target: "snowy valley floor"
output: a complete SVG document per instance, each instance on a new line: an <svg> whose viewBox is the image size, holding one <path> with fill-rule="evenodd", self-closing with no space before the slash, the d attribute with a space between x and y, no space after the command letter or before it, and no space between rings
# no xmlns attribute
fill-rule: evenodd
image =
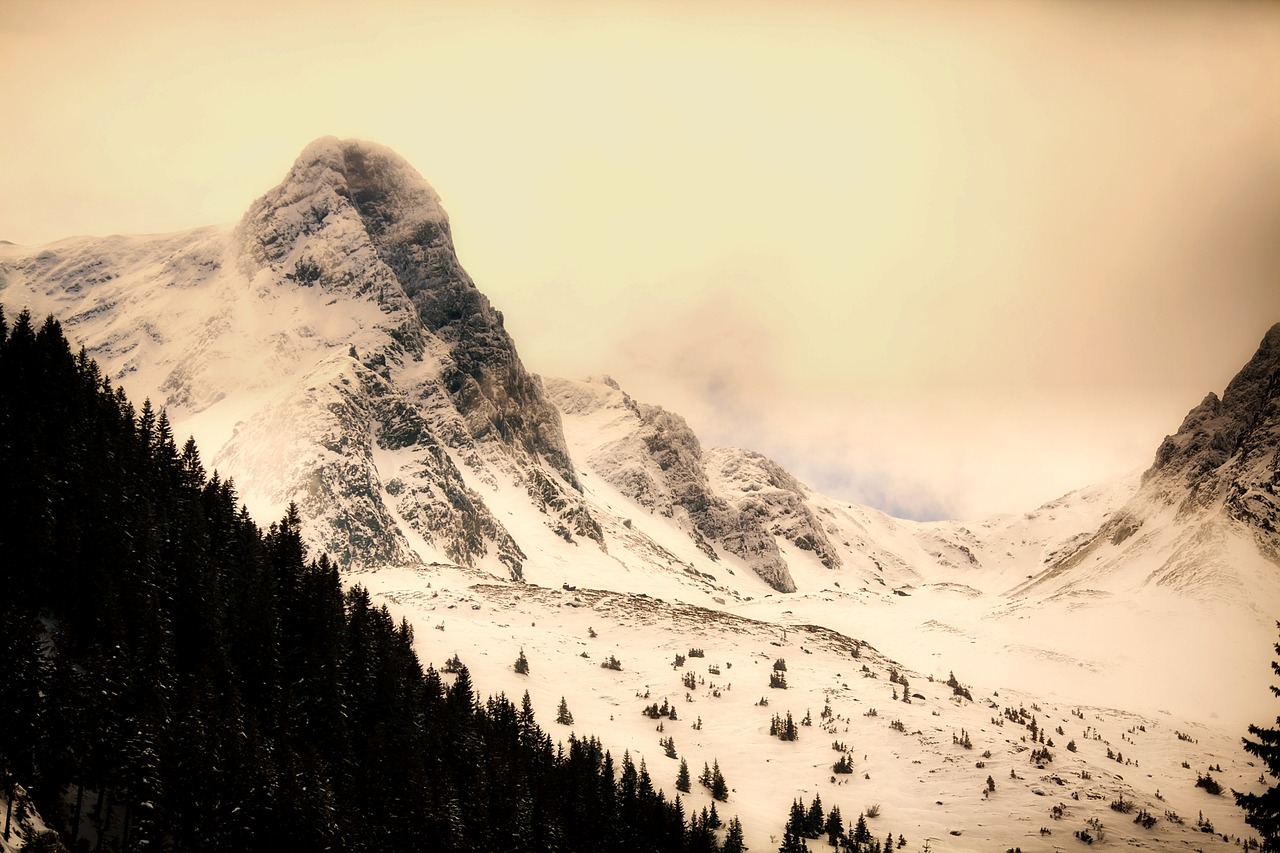
<svg viewBox="0 0 1280 853"><path fill-rule="evenodd" d="M1077 656L1084 643L1098 641L1084 614L1077 615L1074 651L1051 653L1052 644L991 646L998 627L979 637L973 624L945 616L920 631L919 616L938 607L913 609L908 597L824 596L752 601L730 614L638 595L503 583L477 572L436 566L418 569L389 569L353 577L414 626L420 657L439 668L455 654L467 665L481 696L503 692L516 701L527 689L541 723L557 738L594 734L618 757L628 749L637 764L643 759L656 785L673 798L679 760L667 757L658 740L669 737L694 776L693 791L683 797L687 812L711 805L710 792L696 781L704 765L718 763L732 792L717 808L724 821L737 814L754 851L776 850L793 799L839 807L848 825L877 805L869 827L876 838L903 835L910 850L1010 850L1082 850L1076 832L1087 832L1098 844L1156 850L1225 850L1252 836L1229 790L1258 791L1260 770L1240 748L1242 710L1200 695L1199 676L1215 686L1237 667L1220 659L1216 672L1194 656L1169 665L1178 677L1172 686L1156 671L1146 685L1124 686L1150 657L1142 650L1114 652L1115 667ZM799 739L788 743L768 734L775 714L795 720ZM951 671L972 693L972 701L955 696L946 682ZM575 719L571 727L553 723L562 696ZM678 717L651 719L643 709L666 702ZM786 690L768 686L778 660L785 661ZM1198 775L1211 776L1224 790L1217 796L1196 785ZM527 676L512 670L522 648L531 666ZM889 680L896 670L909 684L910 703L902 702L902 685ZM853 773L835 774L832 764L848 755ZM1108 696L1141 699L1128 706L1095 701ZM1267 697L1263 675L1245 678ZM1142 631L1148 616L1134 614L1133 630ZM1149 828L1134 821L1143 811L1155 820ZM1032 719L1046 742L1032 744ZM841 625L844 634L807 624ZM600 666L613 655L621 670ZM1047 638L1059 627L1046 618ZM1161 708L1182 695L1187 703Z"/></svg>

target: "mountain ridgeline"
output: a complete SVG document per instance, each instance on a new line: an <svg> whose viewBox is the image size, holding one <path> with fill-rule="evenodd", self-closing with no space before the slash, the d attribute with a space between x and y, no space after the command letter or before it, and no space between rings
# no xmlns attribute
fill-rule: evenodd
<svg viewBox="0 0 1280 853"><path fill-rule="evenodd" d="M20 789L64 840L96 849L209 851L348 850L719 850L712 828L686 821L679 801L668 801L626 754L619 763L593 739L573 736L558 748L536 722L527 695L519 707L501 695L479 702L465 665L444 674L418 664L410 626L395 621L357 585L345 592L328 557L308 560L295 510L263 532L238 504L233 483L206 474L194 441L177 446L166 416L145 403L139 412L82 351L75 357L52 317L36 330L24 311L10 329L0 311L0 549L0 777L6 802L5 838L21 820Z"/></svg>
<svg viewBox="0 0 1280 853"><path fill-rule="evenodd" d="M1280 560L1280 323L1269 328L1253 357L1227 386L1221 399L1212 392L1188 413L1178 431L1161 441L1152 464L1143 474L1138 490L1090 535L1046 562L1044 570L1013 591L1017 594L1078 592L1103 583L1105 578L1121 578L1131 585L1166 587L1203 597L1248 600L1273 583ZM1259 555L1258 572L1242 571L1239 566L1241 553ZM1264 609L1273 600L1264 594L1259 600Z"/></svg>
<svg viewBox="0 0 1280 853"><path fill-rule="evenodd" d="M75 238L34 249L0 245L0 299L58 317L110 378L165 410L176 426L199 437L210 467L236 479L240 497L259 517L277 517L296 504L304 542L348 571L447 562L510 580L554 586L567 581L632 593L657 571L674 577L701 603L743 602L770 594L845 589L902 589L936 582L1021 598L1127 591L1154 584L1191 594L1236 595L1280 563L1277 386L1280 331L1270 330L1260 350L1219 399L1211 394L1161 446L1144 479L1081 490L1027 514L970 522L913 523L820 495L759 454L734 448L706 448L680 415L634 399L608 377L582 381L538 377L526 370L498 312L461 267L438 194L402 157L374 143L325 137L307 145L280 184L257 199L234 227L143 237ZM1249 542L1243 564L1236 543Z"/></svg>

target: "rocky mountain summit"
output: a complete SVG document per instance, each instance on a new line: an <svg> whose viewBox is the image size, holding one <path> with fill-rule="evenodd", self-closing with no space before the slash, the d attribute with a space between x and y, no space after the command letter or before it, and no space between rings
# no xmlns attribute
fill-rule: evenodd
<svg viewBox="0 0 1280 853"><path fill-rule="evenodd" d="M371 143L324 138L305 148L283 183L253 203L237 231L247 261L299 285L376 299L386 313L402 318L391 330L394 355L422 359L425 335L433 336L443 357L439 381L455 405L473 440L495 439L531 458L544 459L573 489L580 489L563 443L557 412L547 401L538 382L525 369L501 318L457 261L447 217L433 188L397 154ZM404 319L405 300L413 307Z"/></svg>
<svg viewBox="0 0 1280 853"><path fill-rule="evenodd" d="M1267 332L1254 356L1227 386L1221 400L1213 392L1189 412L1177 433L1162 441L1152 466L1143 476L1144 487L1156 490L1164 499L1178 503L1181 512L1188 513L1220 503L1231 518L1257 531L1260 543L1273 548L1280 519L1280 458L1276 457L1280 440L1280 322Z"/></svg>
<svg viewBox="0 0 1280 853"><path fill-rule="evenodd" d="M1239 595L1273 586L1280 561L1280 455L1280 327L1278 323L1267 332L1254 356L1229 383L1221 398L1212 392L1188 413L1178 431L1161 441L1152 465L1142 476L1139 489L1090 536L1049 563L1045 570L1017 589L1018 594L1113 589L1123 585L1167 587L1210 598Z"/></svg>

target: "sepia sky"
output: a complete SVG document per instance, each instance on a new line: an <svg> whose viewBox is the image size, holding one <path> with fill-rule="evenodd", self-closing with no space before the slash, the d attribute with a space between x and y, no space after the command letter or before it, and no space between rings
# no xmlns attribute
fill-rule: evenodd
<svg viewBox="0 0 1280 853"><path fill-rule="evenodd" d="M826 493L920 518L1026 511L1073 488L1148 466L1158 443L1208 391L1220 392L1280 316L1280 4L1213 2L771 2L499 3L6 0L0 3L0 239L35 245L70 235L168 231L237 220L253 199L278 182L306 143L324 134L375 140L400 152L435 186L451 216L461 262L504 315L529 369L551 375L611 374L636 397L682 412L706 441L760 449Z"/></svg>

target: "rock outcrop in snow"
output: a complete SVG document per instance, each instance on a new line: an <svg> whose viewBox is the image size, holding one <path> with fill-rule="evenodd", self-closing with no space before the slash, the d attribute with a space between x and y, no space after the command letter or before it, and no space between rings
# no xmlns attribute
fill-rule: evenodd
<svg viewBox="0 0 1280 853"><path fill-rule="evenodd" d="M824 567L834 570L840 567L843 561L832 544L810 501L812 492L775 462L755 452L730 448L714 448L705 455L712 482L719 493L724 495L744 518L761 528L804 551L812 552Z"/></svg>
<svg viewBox="0 0 1280 853"><path fill-rule="evenodd" d="M1255 355L1228 385L1221 399L1213 392L1188 413L1177 433L1164 438L1136 493L1090 536L1051 562L1045 570L1017 588L1014 594L1075 594L1087 590L1115 590L1153 585L1203 597L1238 601L1254 606L1278 593L1280 554L1280 455L1280 327L1278 323L1268 331Z"/></svg>
<svg viewBox="0 0 1280 853"><path fill-rule="evenodd" d="M1176 503L1184 514L1221 504L1232 519L1255 530L1261 543L1274 550L1280 522L1280 460L1276 459L1280 441L1280 323L1269 329L1254 356L1227 386L1221 400L1213 392L1189 412L1179 430L1161 443L1152 466L1144 475L1144 486L1169 502Z"/></svg>
<svg viewBox="0 0 1280 853"><path fill-rule="evenodd" d="M582 417L607 410L609 428L581 462L643 508L678 521L709 560L719 560L718 547L737 557L775 590L792 593L796 587L774 537L755 511L744 512L711 487L700 441L682 417L656 406L635 401L609 377L585 383L559 379L547 380L552 399L567 413Z"/></svg>
<svg viewBox="0 0 1280 853"><path fill-rule="evenodd" d="M392 151L371 143L323 138L306 148L283 183L255 202L237 230L249 258L271 268L293 284L375 298L387 313L399 315L407 299L417 322L401 322L387 330L402 353L421 358L426 333L444 346L436 348L442 364L439 381L448 392L474 440L496 439L534 458L545 459L570 486L580 489L565 449L558 413L546 400L538 381L525 370L501 317L460 266L453 246L449 223L437 194L410 165Z"/></svg>

